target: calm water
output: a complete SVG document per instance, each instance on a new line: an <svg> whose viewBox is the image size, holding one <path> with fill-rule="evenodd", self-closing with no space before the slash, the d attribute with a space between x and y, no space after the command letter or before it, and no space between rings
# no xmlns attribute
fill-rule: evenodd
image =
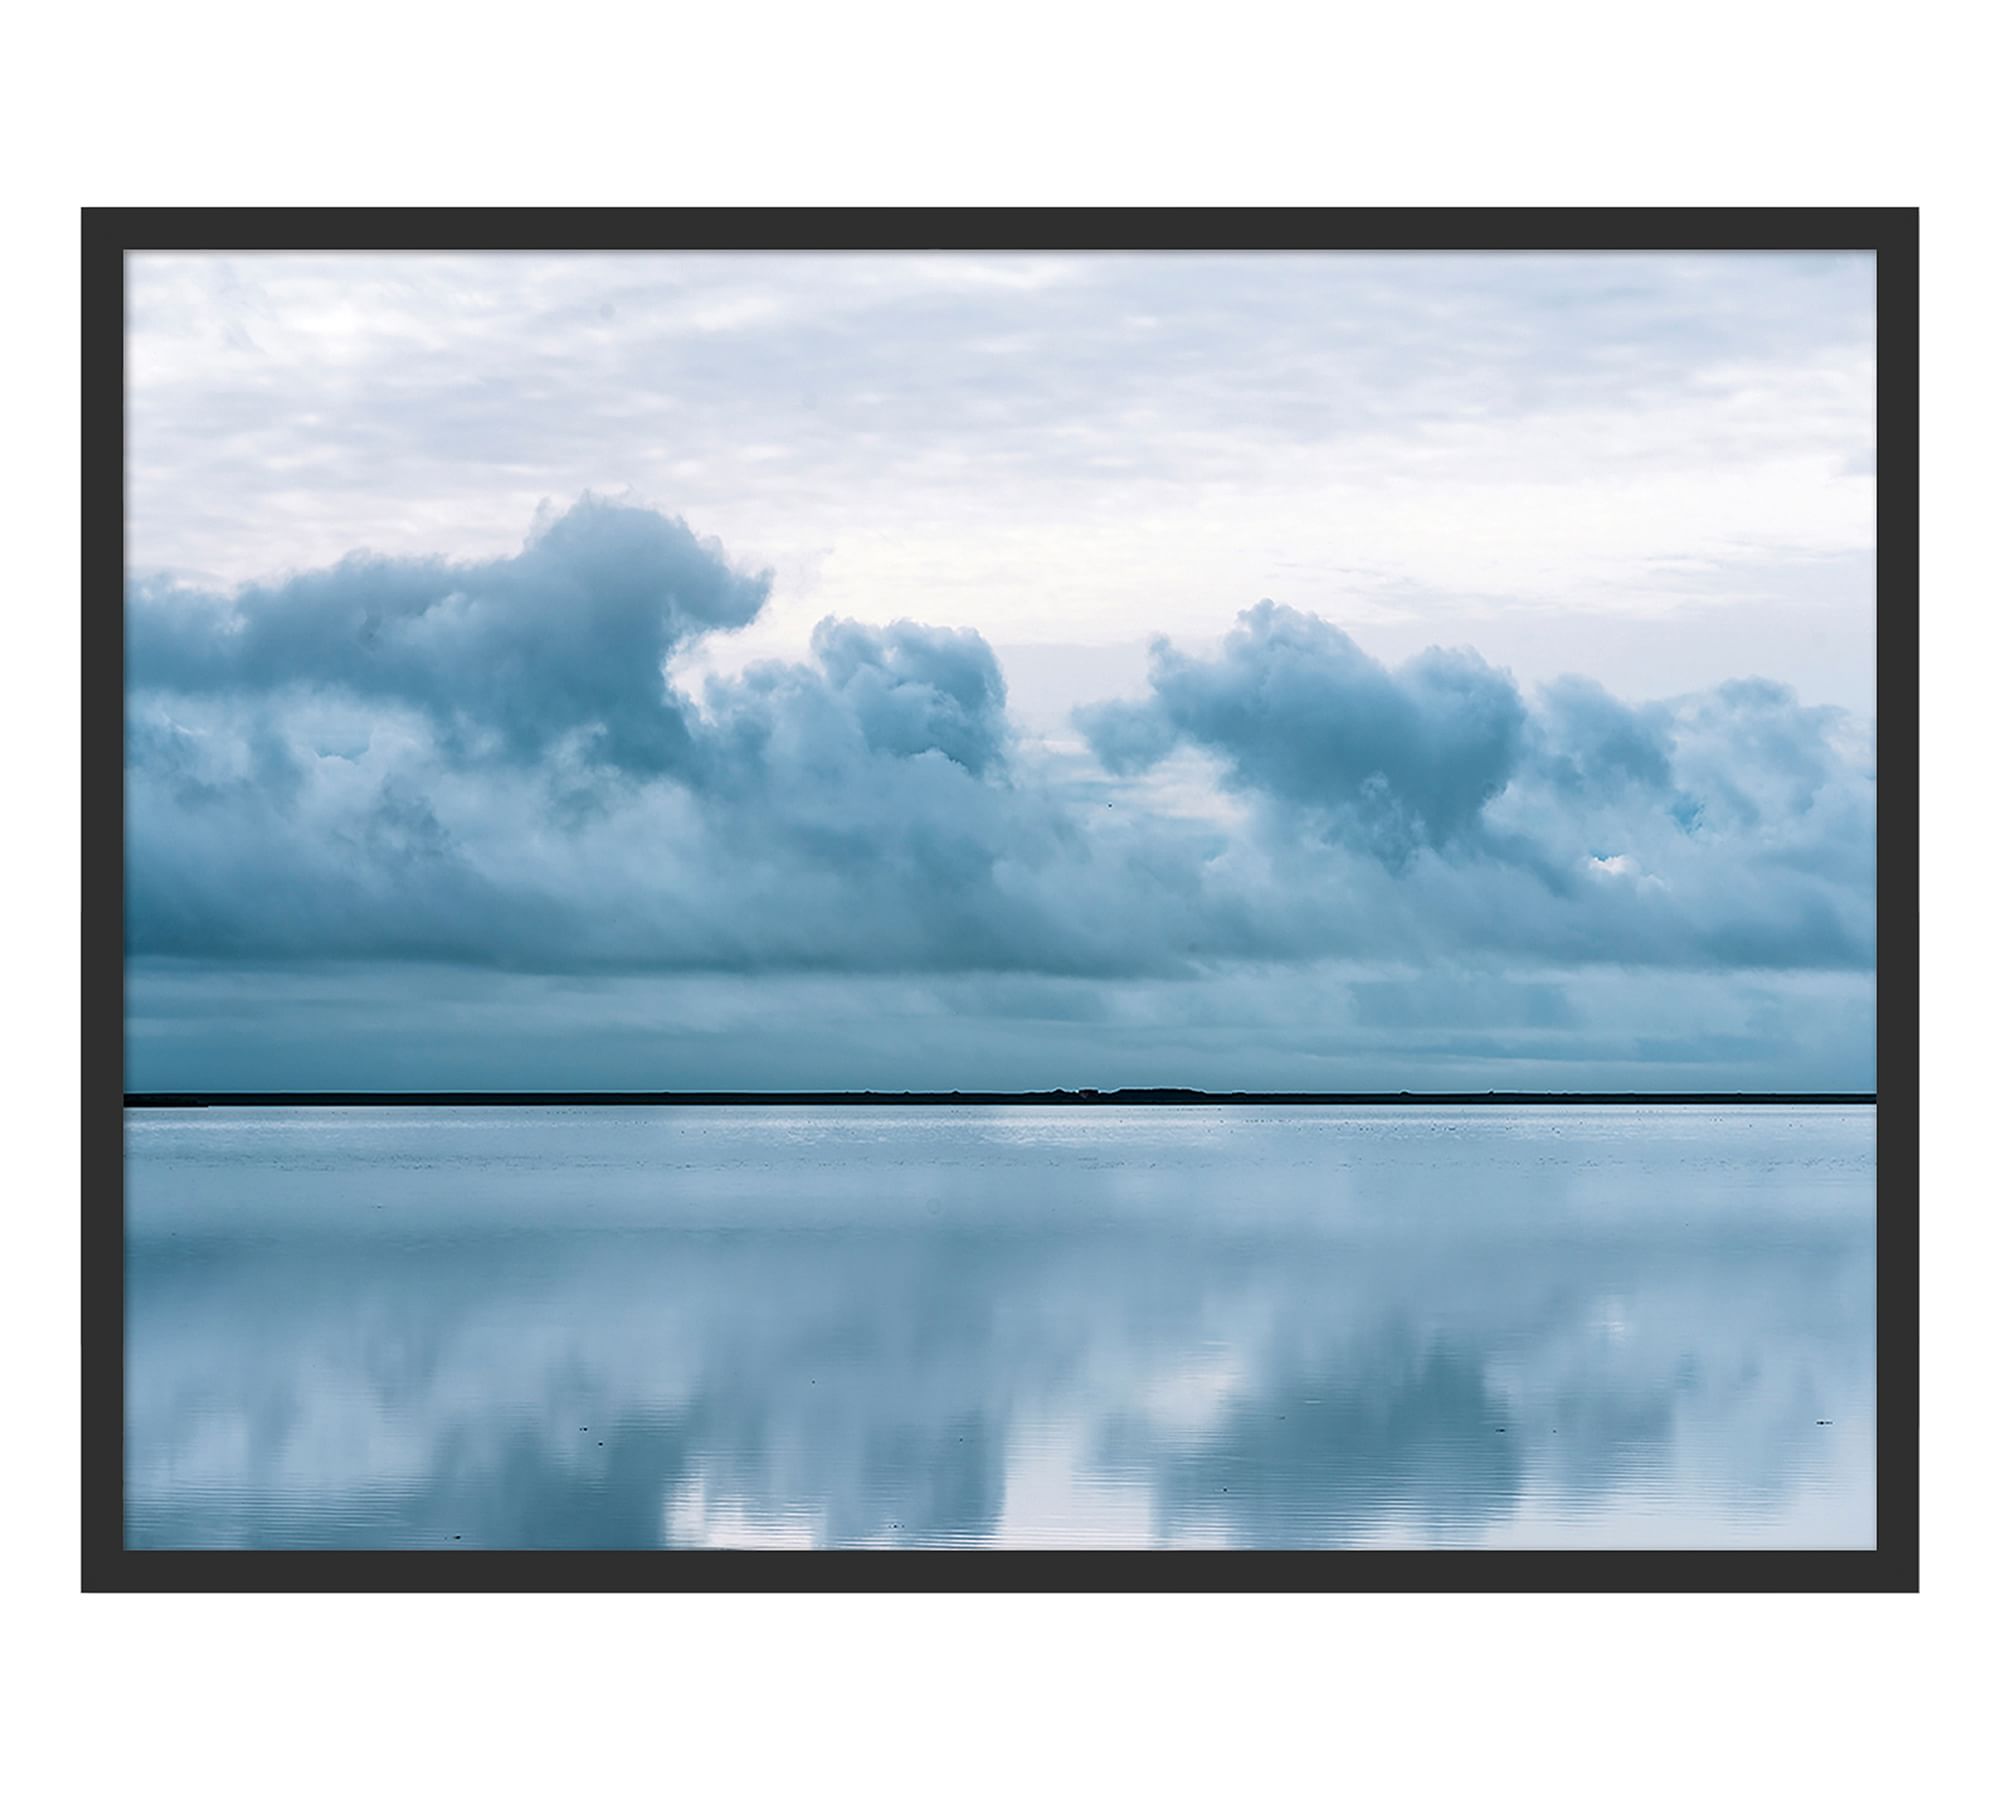
<svg viewBox="0 0 2000 1800"><path fill-rule="evenodd" d="M135 1546L1237 1545L1868 1546L1874 1541L1874 1115L1869 1108L198 1111L128 1113L127 1540Z"/></svg>

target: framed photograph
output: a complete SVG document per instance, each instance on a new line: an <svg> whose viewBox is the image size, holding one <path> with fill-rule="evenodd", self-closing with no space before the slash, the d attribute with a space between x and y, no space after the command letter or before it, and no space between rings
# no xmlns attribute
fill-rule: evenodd
<svg viewBox="0 0 2000 1800"><path fill-rule="evenodd" d="M94 1589L1902 1589L1916 1587L1916 212L1912 211L85 211L84 1586Z"/></svg>

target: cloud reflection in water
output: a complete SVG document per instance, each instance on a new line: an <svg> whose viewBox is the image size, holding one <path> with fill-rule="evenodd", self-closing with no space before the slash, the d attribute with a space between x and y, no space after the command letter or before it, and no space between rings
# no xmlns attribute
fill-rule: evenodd
<svg viewBox="0 0 2000 1800"><path fill-rule="evenodd" d="M1871 1544L1874 1531L1873 1114L1865 1109L1319 1110L139 1113L129 1119L127 1540L144 1546L1196 1545Z"/></svg>

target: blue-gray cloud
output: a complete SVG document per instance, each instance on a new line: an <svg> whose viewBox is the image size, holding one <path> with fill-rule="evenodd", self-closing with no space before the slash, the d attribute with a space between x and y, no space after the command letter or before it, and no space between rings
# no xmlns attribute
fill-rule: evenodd
<svg viewBox="0 0 2000 1800"><path fill-rule="evenodd" d="M516 556L472 564L362 556L223 598L141 580L129 592L127 931L132 953L227 961L421 960L546 970L1009 972L1107 978L1342 959L1403 967L1869 969L1874 947L1872 733L1848 715L1754 679L1638 708L1577 677L1532 693L1470 651L1434 649L1392 669L1320 618L1267 603L1251 610L1212 658L1158 646L1146 698L1085 708L1081 720L1102 770L1080 772L1015 732L999 660L975 631L824 620L804 661L760 663L689 696L669 680L673 654L754 617L767 588L677 521L634 507L591 500L543 525ZM1239 816L1197 816L1152 803L1148 769L1188 751L1208 760Z"/></svg>
<svg viewBox="0 0 2000 1800"><path fill-rule="evenodd" d="M1265 602L1244 613L1216 656L1201 660L1156 643L1147 698L1082 707L1077 721L1107 769L1133 774L1187 747L1213 758L1223 784L1250 803L1254 831L1294 887L1362 904L1380 943L1435 953L1511 953L1553 962L1864 968L1874 957L1874 787L1872 734L1837 708L1805 706L1782 684L1745 679L1675 702L1632 707L1580 676L1557 680L1532 698L1471 651L1434 649L1389 669L1328 622ZM1321 934L1348 947L1347 934L1329 922Z"/></svg>
<svg viewBox="0 0 2000 1800"><path fill-rule="evenodd" d="M1580 676L1564 676L1543 690L1540 743L1543 776L1559 791L1575 797L1621 795L1635 789L1657 794L1668 789L1672 783L1673 725L1671 709L1658 703L1636 708L1623 703L1596 682Z"/></svg>
<svg viewBox="0 0 2000 1800"><path fill-rule="evenodd" d="M817 627L811 644L816 667L777 663L758 664L739 681L711 683L708 700L720 723L714 746L719 772L746 761L765 762L782 736L840 736L851 749L908 758L935 753L977 777L1000 763L1006 752L1005 686L998 661L976 631L928 628L903 620L880 629L829 618Z"/></svg>
<svg viewBox="0 0 2000 1800"><path fill-rule="evenodd" d="M468 751L489 750L532 762L573 736L586 758L640 774L685 766L690 748L689 726L664 677L668 657L699 635L750 623L765 601L770 578L738 572L682 522L644 509L587 499L546 523L518 554L476 562L353 555L328 568L249 588L233 599L162 583L139 583L128 599L128 680L133 687L185 693L261 694L299 684L412 706Z"/></svg>
<svg viewBox="0 0 2000 1800"><path fill-rule="evenodd" d="M1463 837L1514 775L1527 739L1528 713L1512 681L1469 651L1429 650L1393 673L1360 650L1346 634L1324 621L1265 601L1245 613L1217 660L1192 660L1163 641L1155 647L1150 700L1085 707L1079 721L1107 766L1119 772L1146 767L1184 740L1219 754L1231 786L1259 791L1322 817L1329 832L1398 865L1423 846L1445 846Z"/></svg>

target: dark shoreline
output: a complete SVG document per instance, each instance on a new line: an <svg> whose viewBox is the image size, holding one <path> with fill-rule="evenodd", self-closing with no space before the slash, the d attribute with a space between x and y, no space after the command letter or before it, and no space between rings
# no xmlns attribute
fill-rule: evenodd
<svg viewBox="0 0 2000 1800"><path fill-rule="evenodd" d="M1208 1105L1213 1106L1674 1105L1875 1105L1875 1093L1679 1092L1440 1092L1434 1093L1216 1092L1182 1089L1143 1088L1112 1090L1053 1090L1029 1092L721 1091L708 1092L522 1091L343 1092L339 1091L127 1093L122 1100L127 1109L232 1107L721 1106L1111 1106Z"/></svg>

